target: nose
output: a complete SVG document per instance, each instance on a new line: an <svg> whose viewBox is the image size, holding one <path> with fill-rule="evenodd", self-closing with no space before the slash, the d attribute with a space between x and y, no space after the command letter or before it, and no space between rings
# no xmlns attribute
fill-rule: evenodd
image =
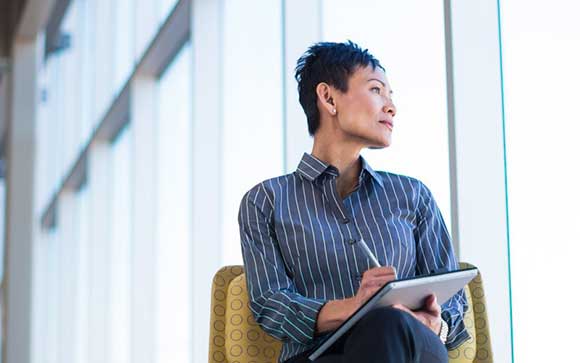
<svg viewBox="0 0 580 363"><path fill-rule="evenodd" d="M390 98L386 98L386 101L384 106L383 107L383 112L391 115L391 117L394 117L396 114L396 107Z"/></svg>

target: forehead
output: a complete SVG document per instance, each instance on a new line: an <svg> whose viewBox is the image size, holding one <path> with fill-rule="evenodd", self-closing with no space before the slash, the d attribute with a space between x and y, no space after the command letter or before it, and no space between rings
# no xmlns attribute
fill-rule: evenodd
<svg viewBox="0 0 580 363"><path fill-rule="evenodd" d="M365 84L372 80L376 80L383 83L388 88L390 88L384 71L381 68L377 67L374 69L370 64L369 66L357 68L351 76L349 80L349 84Z"/></svg>

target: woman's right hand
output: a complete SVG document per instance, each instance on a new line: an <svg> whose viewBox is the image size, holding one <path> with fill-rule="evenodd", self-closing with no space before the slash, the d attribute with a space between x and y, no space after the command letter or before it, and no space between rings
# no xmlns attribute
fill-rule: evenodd
<svg viewBox="0 0 580 363"><path fill-rule="evenodd" d="M345 320L349 317L359 308L379 289L388 282L396 279L396 272L393 266L368 269L363 275L360 286L356 295L346 299L329 301L323 305L318 315L316 325L316 332L321 333L334 330Z"/></svg>
<svg viewBox="0 0 580 363"><path fill-rule="evenodd" d="M396 279L397 277L395 268L392 266L385 266L383 267L376 267L365 271L362 277L361 283L356 295L353 298L355 311L359 308L383 286L387 283Z"/></svg>

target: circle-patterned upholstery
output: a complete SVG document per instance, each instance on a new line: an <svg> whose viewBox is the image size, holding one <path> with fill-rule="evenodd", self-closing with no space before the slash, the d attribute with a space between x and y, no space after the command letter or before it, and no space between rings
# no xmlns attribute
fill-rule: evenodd
<svg viewBox="0 0 580 363"><path fill-rule="evenodd" d="M264 332L256 323L250 310L245 278L242 266L226 266L218 271L214 277L212 289L212 300L210 324L210 340L209 363L277 363L282 344ZM450 363L477 363L492 362L492 358L482 282L480 274L470 284L466 292L470 308L465 316L465 323L472 338L457 349L449 352ZM461 263L461 268L472 267L468 264Z"/></svg>
<svg viewBox="0 0 580 363"><path fill-rule="evenodd" d="M482 363L492 363L493 359L486 307L485 295L481 273L480 273L468 284L468 289L465 290L468 295L469 309L465 317L465 323L472 338L475 338L475 346L464 344L456 350L449 352L450 362L459 363L467 362ZM468 263L461 262L459 267L464 268L476 267Z"/></svg>
<svg viewBox="0 0 580 363"><path fill-rule="evenodd" d="M212 300L210 324L210 340L209 363L276 363L282 346L281 342L267 335L256 323L250 310L245 278L242 266L226 266L218 271L214 277L212 289Z"/></svg>
<svg viewBox="0 0 580 363"><path fill-rule="evenodd" d="M231 281L228 291L226 317L226 354L227 362L235 363L254 363L263 362L274 363L278 361L278 357L282 346L281 342L271 337L262 330L255 321L249 307L249 303L246 286L245 275L242 274Z"/></svg>

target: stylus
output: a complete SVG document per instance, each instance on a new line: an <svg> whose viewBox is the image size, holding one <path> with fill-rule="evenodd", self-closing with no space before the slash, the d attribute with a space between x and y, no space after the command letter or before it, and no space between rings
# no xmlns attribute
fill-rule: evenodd
<svg viewBox="0 0 580 363"><path fill-rule="evenodd" d="M381 267L381 266L377 259L371 251L363 239L361 237L360 242L360 244L363 250L367 256L371 261L375 268L376 267Z"/></svg>

